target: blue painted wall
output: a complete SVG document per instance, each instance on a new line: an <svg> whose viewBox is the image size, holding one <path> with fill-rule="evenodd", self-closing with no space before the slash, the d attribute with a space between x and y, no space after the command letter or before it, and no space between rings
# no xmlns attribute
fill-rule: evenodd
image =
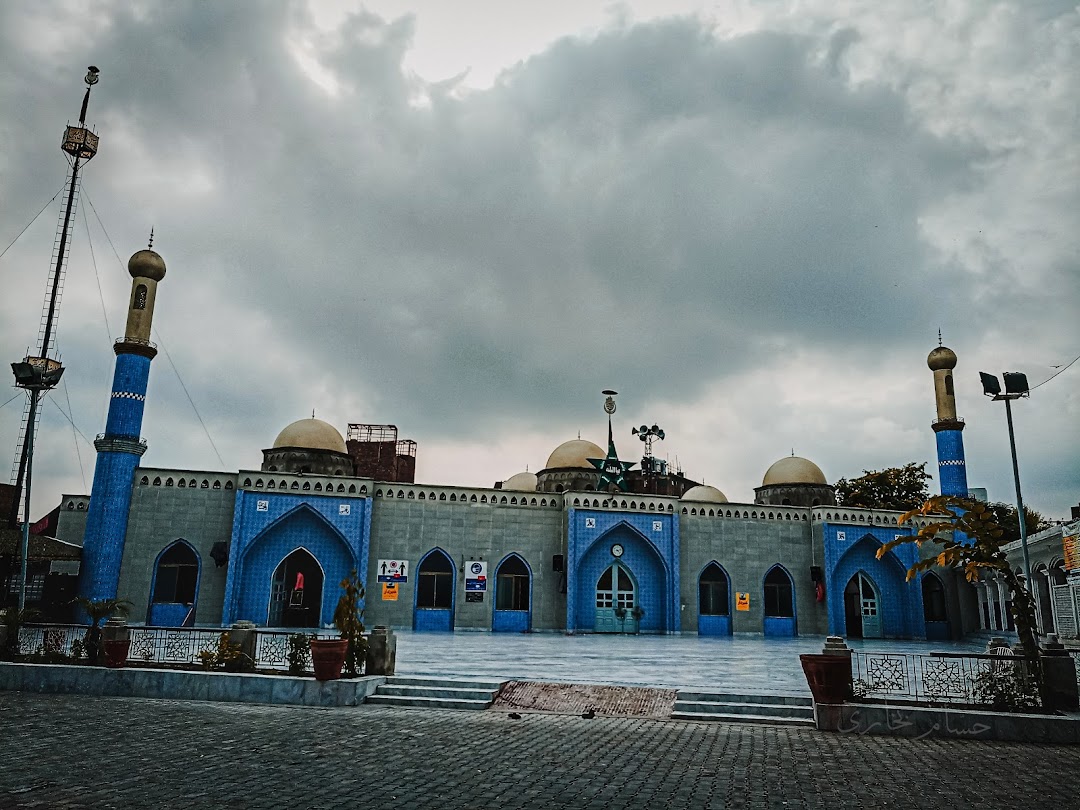
<svg viewBox="0 0 1080 810"><path fill-rule="evenodd" d="M272 575L283 559L298 548L304 548L316 558L322 569L324 577L320 624L329 627L340 593L339 584L353 568L357 570L362 581L366 580L370 526L370 503L367 498L340 495L294 494L242 491L237 492L223 614L223 625L246 619L262 626L267 624ZM265 502L265 510L260 511L259 502Z"/></svg>
<svg viewBox="0 0 1080 810"><path fill-rule="evenodd" d="M609 550L615 542L621 543L626 551L620 561L632 572L637 587L636 601L645 611L639 625L641 633L665 633L677 631L679 590L676 577L679 570L678 520L671 514L599 511L574 508L568 511L567 584L567 630L572 631L592 631L595 615L595 588L601 573L615 561Z"/></svg>

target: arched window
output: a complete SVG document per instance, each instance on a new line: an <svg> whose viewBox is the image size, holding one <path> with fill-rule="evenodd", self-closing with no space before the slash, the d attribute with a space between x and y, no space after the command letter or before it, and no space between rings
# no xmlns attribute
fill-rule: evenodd
<svg viewBox="0 0 1080 810"><path fill-rule="evenodd" d="M794 617L793 585L790 578L782 568L776 566L769 571L764 580L764 616L769 617L790 618Z"/></svg>
<svg viewBox="0 0 1080 810"><path fill-rule="evenodd" d="M523 560L516 555L511 555L499 566L496 576L496 610L514 610L525 611L529 610L530 592L530 575L527 567Z"/></svg>
<svg viewBox="0 0 1080 810"><path fill-rule="evenodd" d="M175 603L190 604L194 602L197 589L199 569L198 555L187 543L177 541L165 550L158 558L152 602L157 603Z"/></svg>
<svg viewBox="0 0 1080 810"><path fill-rule="evenodd" d="M144 310L146 306L148 291L147 286L143 284L138 284L135 290L134 297L133 308L137 310Z"/></svg>
<svg viewBox="0 0 1080 810"><path fill-rule="evenodd" d="M730 612L729 591L728 577L718 563L712 562L704 569L699 580L699 615L727 616Z"/></svg>
<svg viewBox="0 0 1080 810"><path fill-rule="evenodd" d="M426 556L419 566L417 585L417 608L450 609L452 604L455 576L453 564L445 554L436 551Z"/></svg>
<svg viewBox="0 0 1080 810"><path fill-rule="evenodd" d="M940 579L932 573L928 573L923 576L922 583L922 590L925 622L942 622L947 621L947 614L944 587Z"/></svg>

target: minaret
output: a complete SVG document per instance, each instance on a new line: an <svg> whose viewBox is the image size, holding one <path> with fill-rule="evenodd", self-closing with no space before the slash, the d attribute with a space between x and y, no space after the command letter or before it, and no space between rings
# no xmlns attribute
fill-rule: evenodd
<svg viewBox="0 0 1080 810"><path fill-rule="evenodd" d="M105 434L94 442L98 454L85 534L78 594L93 600L116 598L135 472L147 446L140 436L150 364L158 351L150 339L157 284L165 276L166 266L160 255L149 248L135 253L128 262L128 270L133 279L125 336L114 344L116 362Z"/></svg>
<svg viewBox="0 0 1080 810"><path fill-rule="evenodd" d="M964 498L968 497L968 488L962 432L966 425L956 414L953 376L952 372L957 363L957 356L953 351L940 345L929 353L927 364L934 374L937 417L932 426L936 434L940 489L941 495L952 495Z"/></svg>

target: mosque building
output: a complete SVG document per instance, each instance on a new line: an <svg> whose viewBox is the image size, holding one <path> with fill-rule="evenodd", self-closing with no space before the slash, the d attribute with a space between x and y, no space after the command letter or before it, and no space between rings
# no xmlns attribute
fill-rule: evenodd
<svg viewBox="0 0 1080 810"><path fill-rule="evenodd" d="M226 626L243 619L261 626L314 628L330 625L342 578L355 569L366 584L366 623L424 631L472 630L790 636L832 633L852 637L952 639L980 627L976 591L948 572L932 572L908 583L904 574L920 552L908 544L875 558L881 545L913 530L898 524L899 513L837 506L834 491L816 463L791 455L768 466L751 502L732 502L721 490L692 480L647 456L644 470L618 459L609 421L608 449L578 437L555 446L541 471L519 473L489 488L415 484L416 442L398 439L393 425L350 425L345 438L336 427L313 417L286 425L263 453L260 468L226 472L142 467L142 420L154 347L148 340L158 287L165 277L165 263L154 250L142 250L129 260L132 286L125 337L115 345L116 367L105 432L96 442L98 457L91 496L63 495L56 537L83 547L78 592L94 599L121 597L135 603L130 620L158 626ZM956 416L952 378L957 356L940 346L929 357L937 399L936 431L943 491L967 492L961 421Z"/></svg>

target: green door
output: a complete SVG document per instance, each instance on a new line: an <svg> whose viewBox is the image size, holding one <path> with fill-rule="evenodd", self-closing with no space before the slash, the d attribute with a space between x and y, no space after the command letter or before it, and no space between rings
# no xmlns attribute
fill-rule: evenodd
<svg viewBox="0 0 1080 810"><path fill-rule="evenodd" d="M876 587L870 578L860 572L857 576L859 581L862 627L863 638L879 638L883 636L881 618L879 608L879 599Z"/></svg>
<svg viewBox="0 0 1080 810"><path fill-rule="evenodd" d="M621 633L637 633L637 620L632 614L635 604L635 585L628 569L622 564L615 562L601 574L596 586L596 605L594 625L594 632Z"/></svg>

